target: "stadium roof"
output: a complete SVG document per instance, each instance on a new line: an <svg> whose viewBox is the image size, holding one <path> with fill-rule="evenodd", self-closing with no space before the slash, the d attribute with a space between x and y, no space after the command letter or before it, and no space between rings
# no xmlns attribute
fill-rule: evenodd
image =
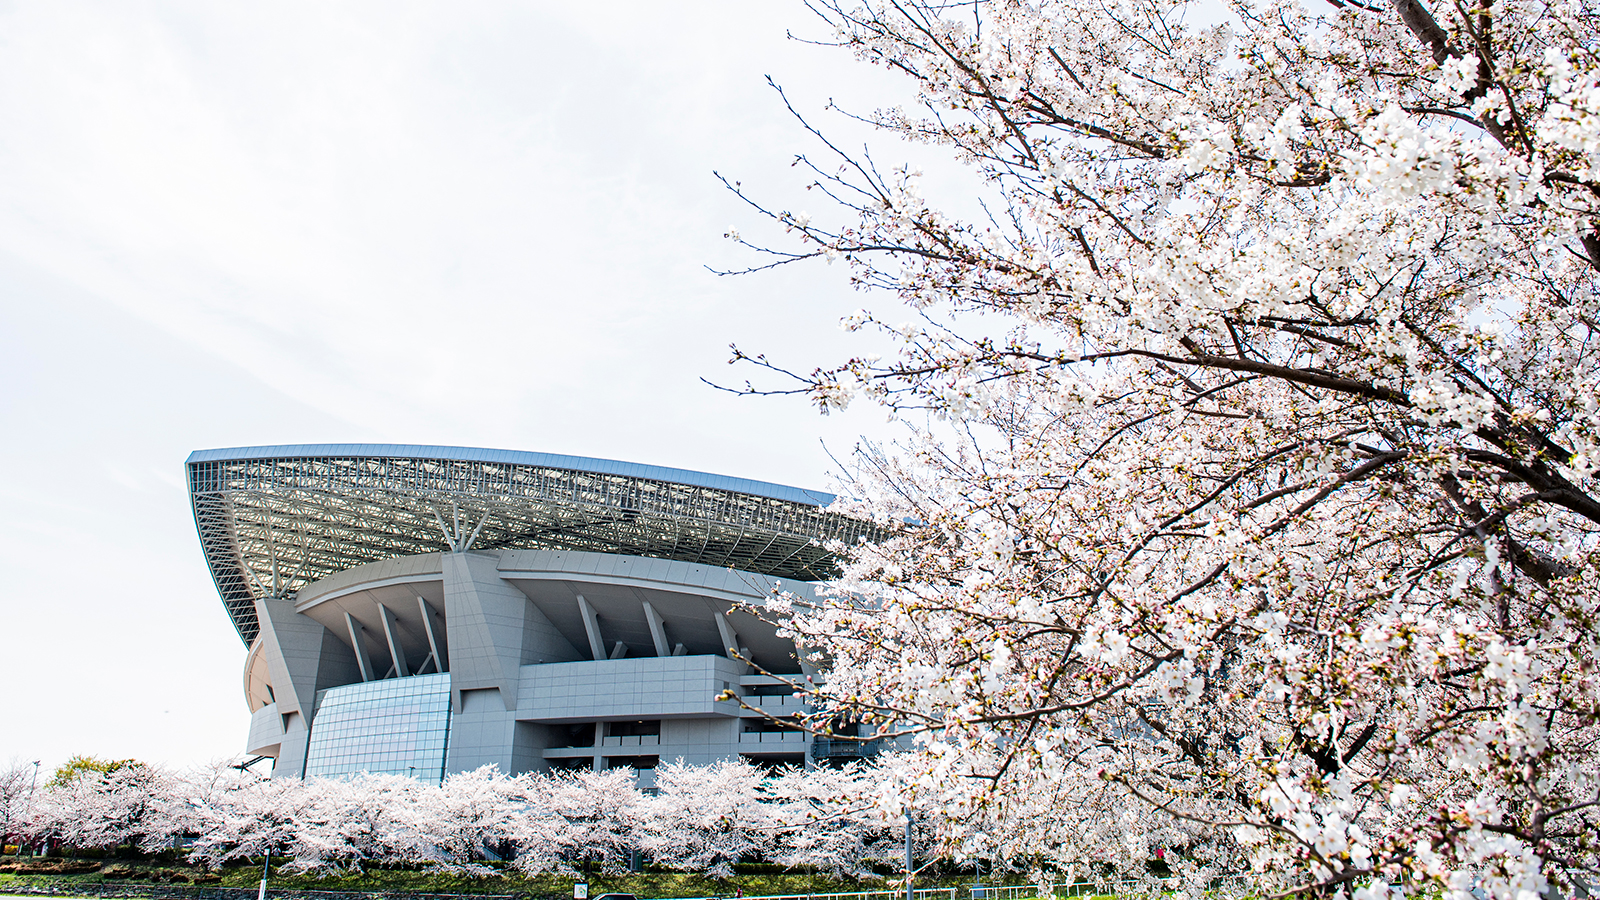
<svg viewBox="0 0 1600 900"><path fill-rule="evenodd" d="M605 552L686 561L808 581L830 576L835 563L820 542L870 537L870 524L824 511L832 494L686 470L554 454L450 447L371 444L319 444L196 450L187 461L189 491L203 552L229 615L247 645L257 634L254 598L270 593L288 594L333 573L378 560L451 549L544 548Z"/></svg>

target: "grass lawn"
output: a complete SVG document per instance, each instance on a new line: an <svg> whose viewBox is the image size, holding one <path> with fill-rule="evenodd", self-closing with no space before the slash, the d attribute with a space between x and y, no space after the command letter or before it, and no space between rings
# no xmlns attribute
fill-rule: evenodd
<svg viewBox="0 0 1600 900"><path fill-rule="evenodd" d="M269 881L269 890L294 890L479 894L515 894L548 900L571 900L574 878L554 875L524 877L509 869L495 875L478 877L417 870L377 869L351 874L316 875L281 872L274 870ZM839 880L807 873L759 871L740 873L724 881L680 872L661 871L608 876L597 874L587 877L591 897L608 892L631 893L641 898L733 897L740 890L746 896L893 890L896 883L885 879ZM84 861L101 864L94 870L69 874L0 874L0 895L19 888L49 886L70 892L72 884L171 884L178 886L253 888L260 882L260 865L231 865L212 872L177 863L163 864L122 860ZM971 882L956 875L942 885L919 879L918 887L965 887ZM965 890L957 893L958 900L965 900Z"/></svg>

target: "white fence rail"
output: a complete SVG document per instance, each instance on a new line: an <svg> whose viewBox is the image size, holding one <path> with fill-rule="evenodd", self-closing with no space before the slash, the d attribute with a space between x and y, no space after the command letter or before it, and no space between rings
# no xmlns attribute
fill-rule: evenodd
<svg viewBox="0 0 1600 900"><path fill-rule="evenodd" d="M1050 897L1057 898L1087 897L1098 895L1139 895L1148 891L1150 882L1125 878L1124 880L1093 882L1089 881L1059 882L1050 885ZM1032 900L1041 896L1038 885L1025 884L1004 886L972 886L967 890L972 900ZM1238 888L1249 888L1252 883L1248 876L1240 875L1216 877L1212 882Z"/></svg>
<svg viewBox="0 0 1600 900"><path fill-rule="evenodd" d="M971 900L1031 900L1040 896L1039 886L1030 884L1002 886L974 886L968 889ZM1056 897L1067 897L1112 892L1134 884L1132 881L1097 883L1085 882L1051 884L1051 894Z"/></svg>
<svg viewBox="0 0 1600 900"><path fill-rule="evenodd" d="M808 738L807 732L799 731L780 731L760 732L750 731L740 733L738 737L739 743L777 743L797 745L802 749ZM832 896L833 895L798 895L801 896ZM839 895L853 897L854 895Z"/></svg>
<svg viewBox="0 0 1600 900"><path fill-rule="evenodd" d="M904 900L906 892L902 890L891 890L836 893L804 893L780 895L768 895L744 897L743 900ZM912 900L956 900L957 888L940 888L938 889L914 889ZM697 900L713 900L713 898L697 898Z"/></svg>

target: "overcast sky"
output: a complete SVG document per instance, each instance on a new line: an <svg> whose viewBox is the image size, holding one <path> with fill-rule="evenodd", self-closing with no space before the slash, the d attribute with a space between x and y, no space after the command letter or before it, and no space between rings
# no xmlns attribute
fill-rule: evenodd
<svg viewBox="0 0 1600 900"><path fill-rule="evenodd" d="M867 302L847 288L842 267L815 266L729 280L704 269L750 262L721 235L731 227L759 234L756 220L714 181L716 169L794 209L806 208L792 154L815 149L762 80L769 73L819 120L828 97L892 97L887 81L842 53L785 40L785 31L826 36L798 2L548 3L0 2L0 455L0 761L42 759L47 769L74 752L186 765L239 754L249 722L240 680L244 649L223 611L200 555L183 483L183 460L192 449L262 444L353 441L461 445L583 454L825 488L829 464L819 438L841 451L882 423L869 409L823 419L797 399L743 399L712 391L697 379L743 377L724 365L729 341L810 367L866 348L837 329L837 318Z"/></svg>

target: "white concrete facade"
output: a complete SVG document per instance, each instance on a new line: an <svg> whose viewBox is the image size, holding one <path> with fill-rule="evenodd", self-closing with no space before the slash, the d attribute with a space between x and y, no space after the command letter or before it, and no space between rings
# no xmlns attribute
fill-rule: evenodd
<svg viewBox="0 0 1600 900"><path fill-rule="evenodd" d="M568 550L503 550L425 553L358 565L311 583L290 596L257 600L259 633L249 655L246 683L253 714L247 751L274 759L274 777L299 777L318 768L307 756L321 699L342 686L447 673L450 711L444 773L470 770L489 763L508 773L559 767L638 767L646 784L657 761L707 762L739 756L770 763L801 763L809 758L810 738L721 696L732 695L777 717L795 716L804 709L781 682L804 677L794 646L754 612L774 589L810 597L814 584L682 561Z"/></svg>

